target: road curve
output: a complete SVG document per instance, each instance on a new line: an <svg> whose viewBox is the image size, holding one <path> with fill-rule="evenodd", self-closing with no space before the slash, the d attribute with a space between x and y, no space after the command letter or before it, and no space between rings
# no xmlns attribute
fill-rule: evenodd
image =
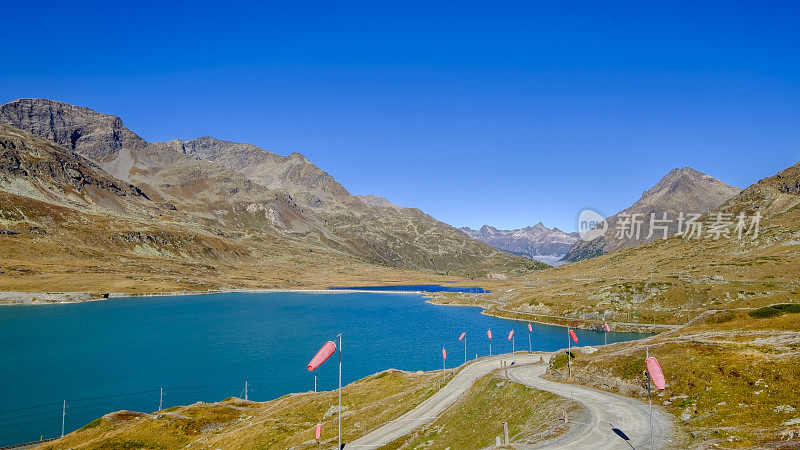
<svg viewBox="0 0 800 450"><path fill-rule="evenodd" d="M530 354L501 355L490 358L483 358L475 362L470 363L456 374L444 387L416 407L399 418L394 420L346 445L346 449L355 448L377 448L387 444L411 432L416 428L433 420L447 408L457 401L474 383L478 379L496 369L500 368L500 362L505 360L516 364L524 364L538 362L540 357L550 355L545 353L534 353Z"/></svg>
<svg viewBox="0 0 800 450"><path fill-rule="evenodd" d="M538 352L530 354L500 355L470 363L453 377L446 386L409 412L348 444L345 448L378 448L403 436L433 420L447 408L453 404L481 377L500 367L500 360L515 364L508 369L509 378L520 383L574 400L582 406L583 412L581 419L571 424L569 430L557 438L543 442L534 448L550 448L554 449L575 448L609 449L628 448L650 448L650 434L648 405L622 396L588 388L543 380L541 376L547 368L547 364L537 364L542 356L549 357L549 353ZM670 417L654 406L653 412L656 448L665 448L669 445L672 434L672 423ZM627 444L621 435L629 438Z"/></svg>
<svg viewBox="0 0 800 450"><path fill-rule="evenodd" d="M509 369L508 373L510 380L574 400L582 406L583 412L582 417L571 425L567 432L553 439L541 443L533 448L569 448L618 449L622 448L649 449L651 444L649 413L648 404L623 396L589 388L545 380L541 378L547 367L544 363ZM654 436L655 448L668 448L672 443L672 421L670 416L654 405L653 410ZM629 437L627 444L623 436Z"/></svg>

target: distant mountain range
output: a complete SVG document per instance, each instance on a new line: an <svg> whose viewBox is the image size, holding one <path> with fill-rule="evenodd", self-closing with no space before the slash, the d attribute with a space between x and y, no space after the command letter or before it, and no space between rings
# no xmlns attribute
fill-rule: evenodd
<svg viewBox="0 0 800 450"><path fill-rule="evenodd" d="M478 231L465 226L460 229L472 238L488 244L497 249L550 264L557 263L579 239L578 232L567 233L555 227L551 229L540 222L535 225L513 230L503 230L487 225L482 226Z"/></svg>
<svg viewBox="0 0 800 450"><path fill-rule="evenodd" d="M661 226L666 227L666 235L671 236L678 232L678 217L682 212L687 219L692 214L704 214L715 209L739 193L741 189L728 185L717 179L689 167L673 169L651 188L643 193L640 199L624 210L606 219L607 228L603 236L590 241L578 240L564 256L563 261L578 261L663 238L665 230L657 227ZM651 218L655 218L653 234L650 233ZM670 222L656 222L664 217L664 213ZM633 224L640 221L639 225Z"/></svg>
<svg viewBox="0 0 800 450"><path fill-rule="evenodd" d="M432 273L476 277L519 274L545 266L520 257L500 252L413 208L399 207L377 196L353 196L330 175L297 152L283 157L255 146L207 137L150 143L126 128L120 118L87 108L45 99L20 99L0 106L0 237L11 240L3 246L17 249L19 260L48 257L82 258L94 253L94 248L117 254L121 258L160 255L178 264L197 263L217 267L221 258L228 262L232 254L242 262L238 267L260 267L274 278L279 271L297 272L299 266L321 270L313 261L321 261L321 254L338 264L367 264ZM41 230L39 247L50 245L47 256L34 250L26 235L28 229ZM49 204L68 209L63 213Z"/></svg>

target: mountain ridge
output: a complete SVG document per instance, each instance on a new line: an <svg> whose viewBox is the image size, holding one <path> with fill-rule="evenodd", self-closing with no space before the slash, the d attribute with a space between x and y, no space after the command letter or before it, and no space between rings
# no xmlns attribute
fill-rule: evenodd
<svg viewBox="0 0 800 450"><path fill-rule="evenodd" d="M535 225L511 230L499 229L489 225L483 225L478 231L467 227L460 228L463 232L474 239L487 243L497 249L544 262L554 262L564 256L569 249L579 238L578 233L566 233L555 227L551 229L545 226L541 221Z"/></svg>
<svg viewBox="0 0 800 450"><path fill-rule="evenodd" d="M663 230L653 229L654 233L650 237L650 218L661 219L667 214L667 219L673 221L667 225L667 237L678 232L676 220L681 213L690 214L705 214L715 209L739 193L741 189L726 184L719 180L690 167L672 169L653 186L643 192L641 196L635 203L605 220L607 227L604 235L590 241L579 240L567 252L562 260L572 262L590 258L621 249L630 247L662 238L664 234ZM641 221L638 238L631 229L634 213ZM619 237L620 227L624 227L632 235Z"/></svg>
<svg viewBox="0 0 800 450"><path fill-rule="evenodd" d="M298 153L281 156L252 145L206 137L149 143L124 126L119 117L51 100L20 99L0 106L0 123L22 128L86 159L110 176L140 189L152 205L146 213L128 211L132 220L152 220L157 217L181 227L196 224L219 235L240 236L265 233L274 238L308 248L328 249L368 263L436 273L476 276L532 270L543 267L497 251L413 208L383 208L371 206L349 192L331 176Z"/></svg>

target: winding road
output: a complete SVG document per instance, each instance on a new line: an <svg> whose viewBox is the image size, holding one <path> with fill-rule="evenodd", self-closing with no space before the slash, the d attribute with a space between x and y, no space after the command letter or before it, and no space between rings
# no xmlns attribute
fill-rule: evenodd
<svg viewBox="0 0 800 450"><path fill-rule="evenodd" d="M453 404L481 377L500 367L501 360L509 364L508 375L511 380L574 400L581 405L583 412L581 420L572 423L568 431L556 438L546 441L535 447L556 449L573 448L614 449L637 448L650 448L650 426L648 405L627 397L583 387L548 381L541 378L547 368L547 364L539 364L540 358L550 359L551 353L538 352L530 354L504 354L471 362L454 376L445 387L407 413L360 438L347 444L346 448L378 448L403 436L433 420L447 408ZM671 444L672 432L672 423L669 415L654 406L653 413L656 448L665 448Z"/></svg>

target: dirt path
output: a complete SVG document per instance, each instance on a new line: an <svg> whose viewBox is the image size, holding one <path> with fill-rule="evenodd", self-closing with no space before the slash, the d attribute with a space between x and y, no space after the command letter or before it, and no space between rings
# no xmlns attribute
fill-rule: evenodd
<svg viewBox="0 0 800 450"><path fill-rule="evenodd" d="M606 449L635 448L639 449L650 448L651 440L648 404L623 396L589 388L545 380L541 378L547 367L544 363L511 369L508 371L510 380L574 400L582 406L583 412L581 419L571 425L568 431L560 436L542 443L534 448L581 448ZM666 448L672 444L672 421L670 416L654 405L653 410L654 436L655 448ZM629 438L627 445L623 436Z"/></svg>
<svg viewBox="0 0 800 450"><path fill-rule="evenodd" d="M500 360L512 365L507 372L511 380L574 400L582 406L583 412L581 420L572 424L569 431L554 439L544 442L535 448L590 448L597 449L644 448L650 448L650 428L648 405L632 399L598 390L543 380L541 376L546 370L546 364L537 364L542 356L549 360L550 353L537 352L532 354L506 354L473 362L456 374L444 388L409 412L397 419L348 444L345 448L377 448L393 441L434 419L462 397L477 379L500 367ZM672 434L671 417L654 406L653 411L656 448L664 448L671 444Z"/></svg>

